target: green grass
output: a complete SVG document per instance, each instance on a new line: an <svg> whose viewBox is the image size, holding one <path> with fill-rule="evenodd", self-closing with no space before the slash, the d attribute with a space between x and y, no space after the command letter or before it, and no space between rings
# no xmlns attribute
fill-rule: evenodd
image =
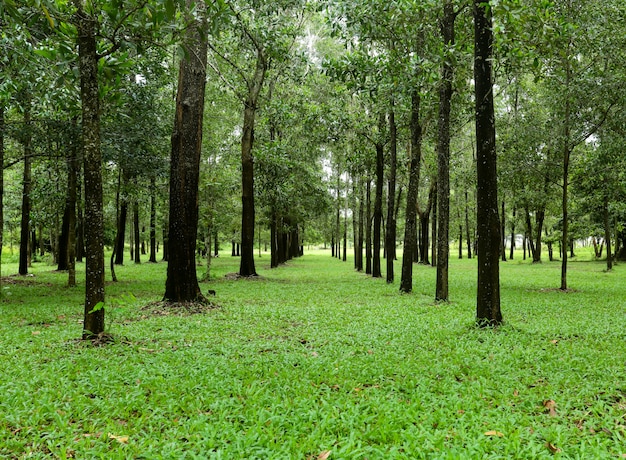
<svg viewBox="0 0 626 460"><path fill-rule="evenodd" d="M120 282L107 285L108 327L119 341L99 348L76 340L81 334L83 288L65 288L67 274L54 272L50 265L35 264L32 277L3 284L4 300L0 306L0 458L215 459L316 459L330 450L329 459L622 458L626 452L626 289L624 265L607 274L602 263L585 256L570 264L570 293L553 290L560 284L559 262L534 265L516 260L501 264L502 308L506 325L493 331L474 328L476 261L451 259L450 304L433 303L435 270L429 267L414 265L414 293L399 295L397 281L393 286L352 271L352 262L343 263L320 251L271 271L267 254L256 262L261 280L227 280L224 274L237 271L239 260L224 256L213 261L214 280L201 287L215 289L220 308L201 315L151 316L140 307L163 296L166 264L127 265L116 270ZM17 272L16 264L3 265L3 275Z"/></svg>

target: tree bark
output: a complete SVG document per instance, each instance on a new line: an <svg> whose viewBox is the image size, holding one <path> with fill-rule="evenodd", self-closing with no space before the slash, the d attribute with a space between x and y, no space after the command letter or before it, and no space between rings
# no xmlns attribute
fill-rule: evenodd
<svg viewBox="0 0 626 460"><path fill-rule="evenodd" d="M76 287L76 272L75 268L76 250L76 211L77 193L78 145L73 141L69 149L67 161L68 165L68 184L66 209L68 209L68 252L67 256L68 280L68 287Z"/></svg>
<svg viewBox="0 0 626 460"><path fill-rule="evenodd" d="M503 261L507 261L506 253L505 230L505 200L502 200L501 205L501 260Z"/></svg>
<svg viewBox="0 0 626 460"><path fill-rule="evenodd" d="M242 178L242 223L241 246L241 257L239 275L245 277L256 276L254 257L255 208L254 201L254 169L252 152L254 137L255 119L259 96L263 85L267 68L267 61L263 50L257 48L256 66L253 78L248 85L248 95L244 105L243 135L241 144Z"/></svg>
<svg viewBox="0 0 626 460"><path fill-rule="evenodd" d="M359 272L363 271L364 266L363 261L364 237L364 224L365 226L364 217L365 206L364 203L364 193L362 181L362 178L359 178L358 190L359 196L359 211L358 228L358 232L357 247L356 252L358 255L358 260L357 269Z"/></svg>
<svg viewBox="0 0 626 460"><path fill-rule="evenodd" d="M83 339L88 339L103 332L105 314L104 303L105 297L104 274L104 235L101 157L99 99L98 74L98 61L95 34L96 34L96 20L83 10L83 1L76 0L77 5L76 22L78 33L79 67L81 82L82 123L85 194L85 207L84 211L85 229L86 280L83 331Z"/></svg>
<svg viewBox="0 0 626 460"><path fill-rule="evenodd" d="M382 143L376 144L376 185L373 222L373 250L372 273L372 277L377 278L382 277L380 255L381 244L382 205L383 187L383 174L384 166L383 162L384 156Z"/></svg>
<svg viewBox="0 0 626 460"><path fill-rule="evenodd" d="M450 152L450 122L452 91L452 83L454 75L454 68L450 59L445 59L442 68L442 79L439 91L439 107L438 130L437 157L438 184L437 191L438 195L437 204L438 208L437 259L436 289L435 296L435 301L449 301L449 295L449 234L450 212L450 170L449 166ZM441 30L444 44L449 47L455 44L455 21L456 17L452 0L446 0L444 4L444 13L441 25Z"/></svg>
<svg viewBox="0 0 626 460"><path fill-rule="evenodd" d="M180 64L170 165L170 195L168 249L169 256L164 300L172 302L206 302L199 288L195 258L198 218L198 190L202 135L207 58L206 23L206 7L203 1L199 1L195 3L198 14L192 25L186 29L183 43L186 53ZM187 0L187 7L191 6L192 0Z"/></svg>
<svg viewBox="0 0 626 460"><path fill-rule="evenodd" d="M32 157L31 135L30 131L31 127L31 105L30 97L26 95L24 103L24 125L26 132L23 142L24 155L23 182L21 218L20 251L18 271L20 275L24 275L28 274L29 260L30 227L30 217L31 203L30 199L32 175L31 167Z"/></svg>
<svg viewBox="0 0 626 460"><path fill-rule="evenodd" d="M516 211L516 207L514 203L512 214L511 227L511 242L509 258L511 260L515 259L514 258L515 240L515 225Z"/></svg>
<svg viewBox="0 0 626 460"><path fill-rule="evenodd" d="M394 280L394 266L396 239L395 201L396 187L397 151L397 130L393 103L389 115L390 145L388 180L387 197L387 216L385 240L386 252L387 256L386 263L386 283L391 284Z"/></svg>
<svg viewBox="0 0 626 460"><path fill-rule="evenodd" d="M497 191L497 166L494 106L493 101L492 62L492 45L493 41L491 9L488 1L474 0L475 51L474 58L474 71L476 114L477 178L477 234L478 272L477 303L477 324L482 327L487 326L496 326L502 322L500 303L499 263L500 231Z"/></svg>
<svg viewBox="0 0 626 460"><path fill-rule="evenodd" d="M422 129L420 122L420 113L421 97L418 91L413 91L412 98L410 130L411 136L410 152L409 181L406 204L405 221L405 231L403 249L402 268L400 290L402 292L408 293L412 291L412 279L414 254L417 250L417 217L418 191L420 176Z"/></svg>
<svg viewBox="0 0 626 460"><path fill-rule="evenodd" d="M370 275L372 274L372 220L371 197L371 181L368 176L366 183L366 214L365 223L366 227L365 238L366 267L365 272Z"/></svg>
<svg viewBox="0 0 626 460"><path fill-rule="evenodd" d="M133 218L134 240L135 253L134 262L136 264L141 264L141 248L140 250L141 242L140 234L139 211L139 206L136 198L133 203Z"/></svg>
<svg viewBox="0 0 626 460"><path fill-rule="evenodd" d="M0 165L2 166L0 169L0 300L3 296L2 292L2 275L1 271L2 267L2 254L3 246L4 214L3 210L4 202L4 164L5 148L4 141L5 119L5 107L3 103L0 103Z"/></svg>
<svg viewBox="0 0 626 460"><path fill-rule="evenodd" d="M608 196L605 196L603 206L603 211L605 238L607 250L607 271L612 270L613 263L612 258L611 235L611 231L609 215L609 203Z"/></svg>
<svg viewBox="0 0 626 460"><path fill-rule="evenodd" d="M155 179L152 177L151 184L150 213L150 253L149 262L153 263L157 263L156 254L157 250L156 249L156 188Z"/></svg>

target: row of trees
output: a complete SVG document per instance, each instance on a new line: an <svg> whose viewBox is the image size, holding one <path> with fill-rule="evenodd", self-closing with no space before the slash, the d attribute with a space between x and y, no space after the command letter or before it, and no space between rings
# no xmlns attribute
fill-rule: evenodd
<svg viewBox="0 0 626 460"><path fill-rule="evenodd" d="M505 257L505 234L510 234L511 251L518 233L526 234L533 261L542 261L542 241L560 242L562 265L561 289L567 289L567 250L575 236L601 236L612 262L611 240L623 245L622 114L623 54L622 6L617 0L600 5L587 0L427 1L416 2L283 0L276 2L234 0L216 2L165 0L38 2L8 0L1 7L3 29L0 98L0 156L9 177L18 179L17 165L22 165L20 194L8 187L9 214L21 211L20 274L28 271L28 252L47 238L62 268L67 268L74 283L74 259L86 259L85 337L104 330L104 243L114 246L111 267L123 263L127 222L132 213L132 250L138 263L142 239L150 242L150 261L156 261L157 227L162 228L163 257L169 261L165 297L169 301L204 301L197 279L195 258L200 240L209 259L225 237L241 244L240 276L256 276L254 249L261 225L269 230L272 268L301 253L303 238L330 241L335 255L345 259L349 238L353 241L355 268L379 278L383 275L381 252L386 258L386 281L393 282L397 243L403 242L400 291L411 292L414 261L437 265L436 300L448 300L448 258L451 239L478 255L477 317L480 324L500 323L498 260ZM150 223L143 237L140 221Z"/></svg>

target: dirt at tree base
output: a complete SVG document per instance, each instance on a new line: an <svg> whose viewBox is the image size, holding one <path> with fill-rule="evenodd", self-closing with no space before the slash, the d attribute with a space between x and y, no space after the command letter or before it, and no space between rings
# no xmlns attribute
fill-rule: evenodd
<svg viewBox="0 0 626 460"><path fill-rule="evenodd" d="M140 310L154 316L189 316L199 314L204 314L210 311L220 308L220 306L209 301L201 302L181 302L157 301L148 304L140 308Z"/></svg>

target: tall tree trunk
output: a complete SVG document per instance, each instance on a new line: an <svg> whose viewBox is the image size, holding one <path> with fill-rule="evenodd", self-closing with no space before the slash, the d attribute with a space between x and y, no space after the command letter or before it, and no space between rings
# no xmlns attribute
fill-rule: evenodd
<svg viewBox="0 0 626 460"><path fill-rule="evenodd" d="M371 197L371 180L368 176L366 183L366 219L365 217L366 233L365 237L366 239L365 243L366 263L366 274L372 274L372 220Z"/></svg>
<svg viewBox="0 0 626 460"><path fill-rule="evenodd" d="M383 161L384 155L382 142L376 145L376 187L374 207L373 226L373 257L372 276L376 278L382 277L380 255L381 243L382 206L383 190L383 182L384 166Z"/></svg>
<svg viewBox="0 0 626 460"><path fill-rule="evenodd" d="M449 301L449 296L448 282L449 278L449 234L450 212L450 170L449 166L450 156L450 122L452 91L452 85L454 74L454 68L451 59L445 59L442 68L442 77L439 94L438 140L437 147L438 195L437 204L438 208L437 259L436 289L435 301ZM444 44L448 47L454 46L455 40L455 22L456 16L452 0L446 0L444 4L443 17L441 24L441 30ZM462 249L460 253L462 258Z"/></svg>
<svg viewBox="0 0 626 460"><path fill-rule="evenodd" d="M120 201L120 211L118 223L117 234L115 244L116 244L115 253L115 265L123 265L124 258L125 240L126 236L125 235L127 220L128 207L128 203L127 199L124 193Z"/></svg>
<svg viewBox="0 0 626 460"><path fill-rule="evenodd" d="M365 206L364 203L364 193L362 181L362 177L359 180L358 192L359 194L359 208L358 231L357 249L358 259L357 269L359 272L363 271L364 266L363 261L364 231L364 224L365 226L364 217Z"/></svg>
<svg viewBox="0 0 626 460"><path fill-rule="evenodd" d="M545 216L545 205L542 208L536 211L536 216L535 220L536 224L536 231L534 247L533 256L533 263L541 263L542 251L542 243L543 227Z"/></svg>
<svg viewBox="0 0 626 460"><path fill-rule="evenodd" d="M470 230L469 219L469 210L468 197L468 193L466 190L465 195L465 225L466 235L467 255L468 259L472 259L472 243Z"/></svg>
<svg viewBox="0 0 626 460"><path fill-rule="evenodd" d="M511 242L509 258L511 260L513 260L514 256L515 242L516 244L515 237L515 225L516 211L516 207L514 203L512 214L511 227Z"/></svg>
<svg viewBox="0 0 626 460"><path fill-rule="evenodd" d="M155 179L152 177L151 182L150 213L150 253L149 262L153 263L157 263L156 254L157 250L156 249L156 188Z"/></svg>
<svg viewBox="0 0 626 460"><path fill-rule="evenodd" d="M78 35L79 65L81 84L83 150L85 193L85 232L86 280L83 331L83 339L88 339L103 332L105 315L104 303L105 297L104 272L104 235L101 157L98 76L98 60L96 46L96 20L83 9L83 0L76 0L78 9L76 16Z"/></svg>
<svg viewBox="0 0 626 460"><path fill-rule="evenodd" d="M422 128L420 122L420 111L421 97L419 91L414 90L412 94L411 119L410 126L411 139L410 150L409 183L407 193L405 220L405 231L403 248L402 269L400 291L407 293L412 291L412 279L414 255L417 250L417 215L418 193L420 174L422 135Z"/></svg>
<svg viewBox="0 0 626 460"><path fill-rule="evenodd" d="M277 222L278 218L276 209L272 209L270 220L270 267L275 268L279 266L278 259L278 235L277 228L278 224Z"/></svg>
<svg viewBox="0 0 626 460"><path fill-rule="evenodd" d="M83 198L80 173L81 171L81 159L80 156L77 160L77 224L76 247L76 262L82 262L85 254L84 223L82 199ZM76 154L80 155L80 151Z"/></svg>
<svg viewBox="0 0 626 460"><path fill-rule="evenodd" d="M135 264L141 264L141 251L140 247L141 243L140 233L139 212L139 206L136 198L133 203L133 219L134 239L135 255L134 260Z"/></svg>
<svg viewBox="0 0 626 460"><path fill-rule="evenodd" d="M3 296L2 275L2 252L3 248L4 214L3 210L4 202L4 162L5 150L4 141L5 119L5 105L0 101L0 300Z"/></svg>
<svg viewBox="0 0 626 460"><path fill-rule="evenodd" d="M259 97L264 81L267 68L267 61L263 50L257 48L256 66L253 78L248 85L248 95L244 105L243 135L241 144L242 178L242 212L241 257L239 275L245 277L256 276L254 257L254 240L255 218L254 191L254 172L252 148L253 149L255 120Z"/></svg>
<svg viewBox="0 0 626 460"><path fill-rule="evenodd" d="M24 156L23 183L21 218L20 253L19 262L19 274L24 275L28 274L29 260L30 220L31 201L30 200L32 173L31 172L32 153L31 140L31 104L30 97L26 96L24 102L24 126L27 131L23 142Z"/></svg>
<svg viewBox="0 0 626 460"><path fill-rule="evenodd" d="M183 41L185 56L180 63L176 104L176 113L172 138L172 145L170 165L170 193L167 278L164 299L171 302L206 301L199 288L195 258L198 218L198 191L205 89L207 60L206 19L206 5L201 1L195 2L197 14L194 24L186 29ZM187 0L187 6L191 8L192 0Z"/></svg>
<svg viewBox="0 0 626 460"><path fill-rule="evenodd" d="M565 106L564 128L563 139L563 169L562 200L562 236L561 245L562 249L561 280L560 290L566 291L568 287L567 284L567 265L568 259L567 250L569 239L568 193L569 177L569 167L571 151L570 144L570 131L571 103L569 95L567 94L564 102ZM566 91L569 93L570 89L571 75L570 63L566 59Z"/></svg>
<svg viewBox="0 0 626 460"><path fill-rule="evenodd" d="M436 267L437 261L437 247L436 243L437 233L437 197L438 199L437 189L438 185L436 180L434 184L433 204L431 208L431 265Z"/></svg>
<svg viewBox="0 0 626 460"><path fill-rule="evenodd" d="M70 210L69 209L69 203L66 195L66 203L62 219L61 232L58 240L57 271L63 271L68 270L68 255L69 233L70 228L69 217ZM65 193L69 193L69 189L68 191Z"/></svg>
<svg viewBox="0 0 626 460"><path fill-rule="evenodd" d="M395 121L394 105L392 101L392 106L389 115L390 147L388 181L387 198L387 218L385 240L385 244L387 257L386 262L386 282L389 284L394 282L394 266L396 239L395 204L396 184L397 154L397 129Z"/></svg>
<svg viewBox="0 0 626 460"><path fill-rule="evenodd" d="M603 206L604 233L605 233L604 237L606 242L607 252L607 271L612 270L613 263L612 259L611 236L611 231L609 215L609 203L608 196L605 196Z"/></svg>
<svg viewBox="0 0 626 460"><path fill-rule="evenodd" d="M474 60L474 71L476 114L477 178L477 222L478 240L477 244L478 262L477 313L477 325L482 326L494 326L501 323L499 268L500 226L498 210L497 187L497 166L494 106L493 101L492 62L492 45L493 41L491 7L488 1L474 0L475 51Z"/></svg>
<svg viewBox="0 0 626 460"><path fill-rule="evenodd" d="M68 221L69 232L68 233L68 252L67 257L68 267L68 287L76 287L76 272L75 268L76 250L76 213L77 191L78 149L77 143L73 142L69 149L67 161L68 165L68 182L67 201L66 206L69 212Z"/></svg>
<svg viewBox="0 0 626 460"><path fill-rule="evenodd" d="M502 261L507 261L506 253L505 230L505 200L502 200L501 205L501 257Z"/></svg>

